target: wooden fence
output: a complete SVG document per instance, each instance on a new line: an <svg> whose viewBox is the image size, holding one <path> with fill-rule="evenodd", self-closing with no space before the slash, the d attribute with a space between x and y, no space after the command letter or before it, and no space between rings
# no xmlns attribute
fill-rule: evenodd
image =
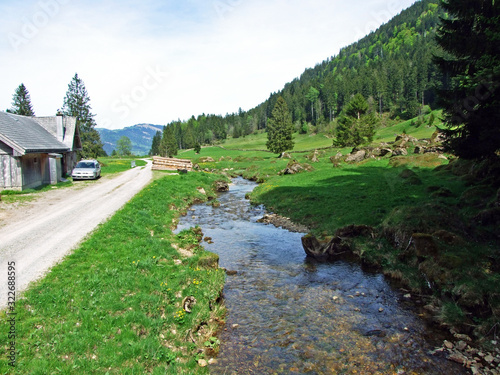
<svg viewBox="0 0 500 375"><path fill-rule="evenodd" d="M185 159L167 158L155 156L153 158L153 163L152 170L172 170L193 171L193 165L191 161Z"/></svg>

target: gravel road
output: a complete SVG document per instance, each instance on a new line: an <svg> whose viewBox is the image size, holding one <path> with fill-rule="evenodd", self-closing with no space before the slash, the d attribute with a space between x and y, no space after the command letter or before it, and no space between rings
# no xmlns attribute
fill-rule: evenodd
<svg viewBox="0 0 500 375"><path fill-rule="evenodd" d="M105 221L152 180L151 162L145 167L137 167L115 176L106 176L95 182L76 182L74 187L47 191L34 201L15 208L4 206L0 211L0 310L7 306L7 262L15 262L16 283L16 295L26 289L29 283L40 278L55 264L68 254L92 231L101 223Z"/></svg>

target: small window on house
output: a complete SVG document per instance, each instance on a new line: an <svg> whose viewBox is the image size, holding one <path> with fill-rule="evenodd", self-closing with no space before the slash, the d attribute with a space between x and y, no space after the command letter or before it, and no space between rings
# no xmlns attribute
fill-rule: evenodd
<svg viewBox="0 0 500 375"><path fill-rule="evenodd" d="M34 163L37 164L38 163L38 159L36 156L34 159Z"/></svg>

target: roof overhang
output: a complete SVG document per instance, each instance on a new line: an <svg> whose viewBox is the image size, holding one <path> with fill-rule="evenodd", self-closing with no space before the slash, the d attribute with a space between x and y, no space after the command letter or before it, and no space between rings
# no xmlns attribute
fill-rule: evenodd
<svg viewBox="0 0 500 375"><path fill-rule="evenodd" d="M26 153L26 150L16 143L7 137L6 137L0 133L0 141L1 141L10 147L14 150L14 154L17 154L18 156L23 155Z"/></svg>

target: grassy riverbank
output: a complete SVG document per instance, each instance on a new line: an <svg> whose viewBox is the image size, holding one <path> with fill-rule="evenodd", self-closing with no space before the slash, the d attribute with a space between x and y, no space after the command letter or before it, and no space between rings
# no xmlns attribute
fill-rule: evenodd
<svg viewBox="0 0 500 375"><path fill-rule="evenodd" d="M253 203L265 205L269 210L307 226L313 234L319 237L333 236L348 225L369 225L371 236L352 235L346 240L363 263L376 267L386 274L401 281L414 295L425 296L426 309L438 321L484 339L493 338L498 329L500 313L500 294L498 290L500 264L498 224L498 194L499 182L498 163L475 163L456 160L451 162L435 153L417 154L410 147L408 156L402 156L368 159L358 163L332 162L330 158L340 153L346 155L351 149L328 149L317 152L318 161L313 162L313 152L292 152L291 159L311 170L292 175L280 175L292 160L278 158L271 153L255 151L255 147L262 147L265 135L254 135L250 142L252 151L245 151L245 139L233 140L222 148L205 148L196 156L192 151L183 153L182 157L189 157L198 162L201 169L218 170L231 175L241 175L261 183L250 196ZM399 131L411 132L420 137L431 138L434 128L413 126L410 121L379 130L373 142L387 141ZM312 136L311 148L307 147L306 136L300 136L300 150L309 150L317 145L317 136ZM216 161L208 162L202 157L211 157Z"/></svg>
<svg viewBox="0 0 500 375"><path fill-rule="evenodd" d="M215 197L214 182L222 177L204 173L170 176L158 173L157 179L135 197L107 222L101 225L86 241L18 299L15 308L15 336L16 365L12 368L6 355L12 340L7 338L10 328L6 311L0 312L0 340L2 344L0 374L94 373L111 374L167 373L184 374L208 373L208 369L198 366L198 359L206 359L217 350L218 342L214 337L225 312L219 301L225 278L224 272L217 268L218 257L199 246L200 234L198 230L183 231L178 236L171 233L177 218L191 203ZM191 295L196 301L189 313L184 311L182 301Z"/></svg>

